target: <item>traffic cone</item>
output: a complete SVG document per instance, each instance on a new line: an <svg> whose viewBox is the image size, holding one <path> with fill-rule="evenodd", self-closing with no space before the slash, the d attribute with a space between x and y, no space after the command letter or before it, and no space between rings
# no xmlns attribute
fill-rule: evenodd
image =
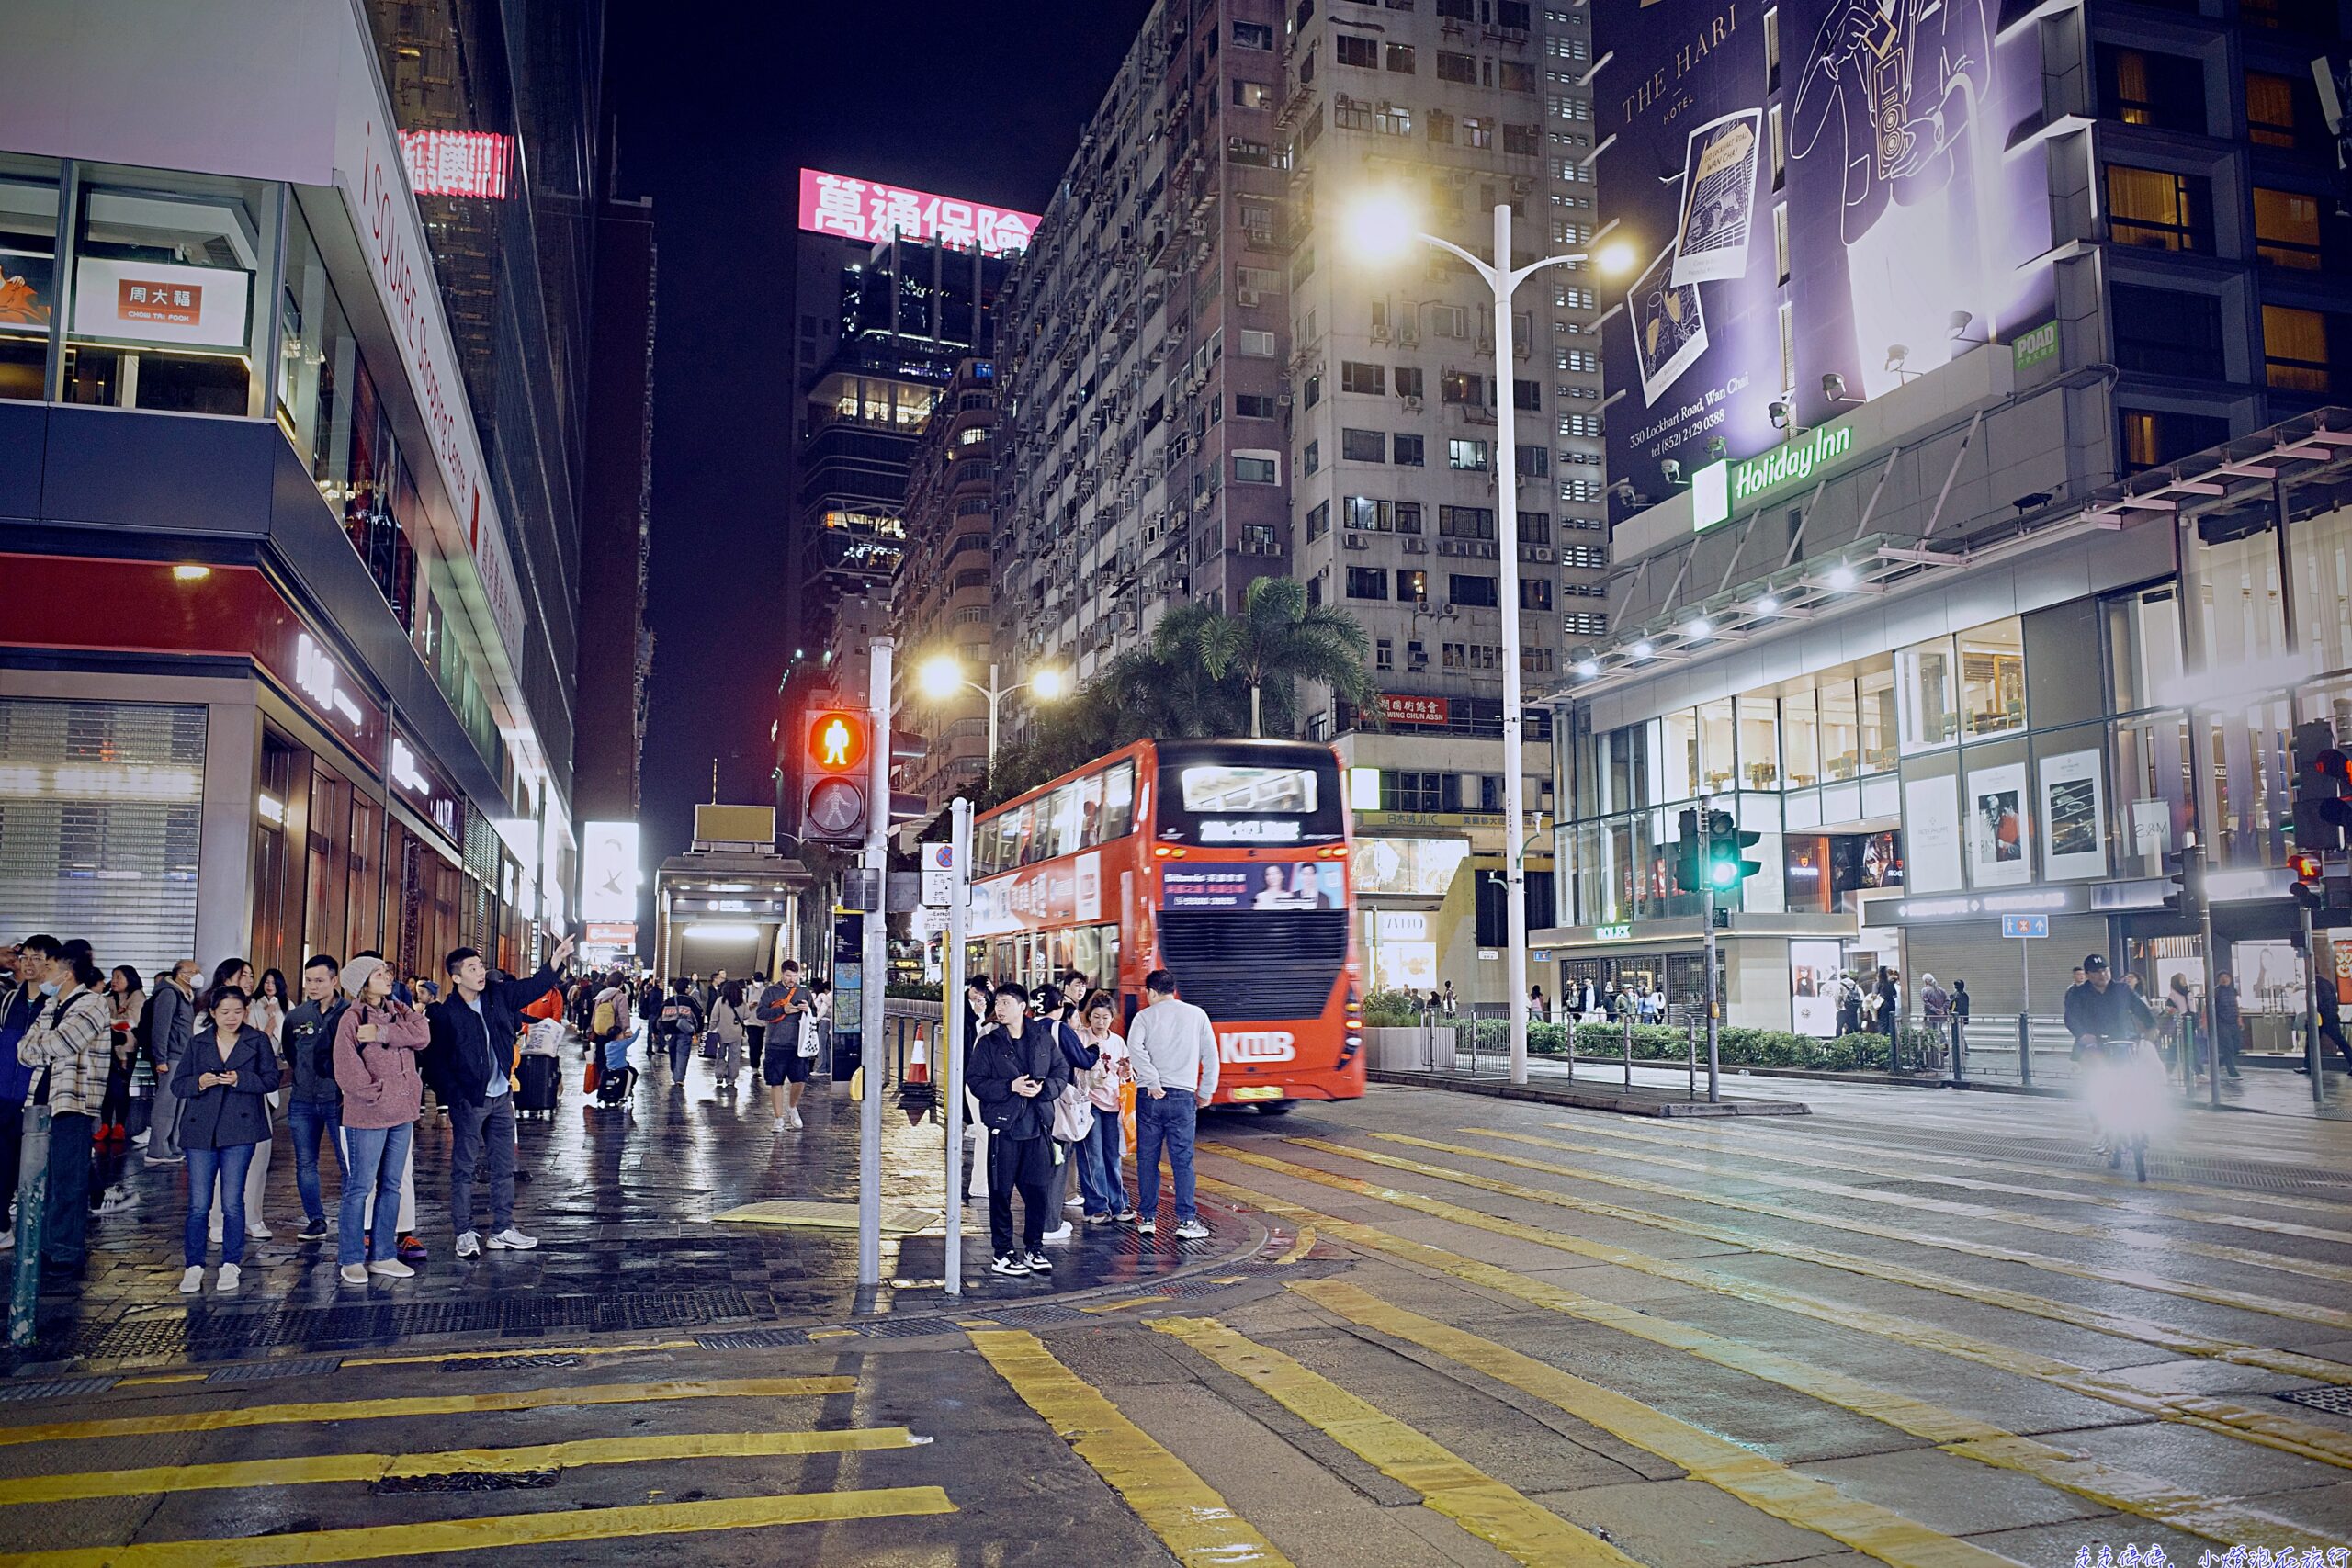
<svg viewBox="0 0 2352 1568"><path fill-rule="evenodd" d="M926 1040L923 1033L919 1028L915 1032L903 1071L903 1081L910 1084L929 1082Z"/></svg>

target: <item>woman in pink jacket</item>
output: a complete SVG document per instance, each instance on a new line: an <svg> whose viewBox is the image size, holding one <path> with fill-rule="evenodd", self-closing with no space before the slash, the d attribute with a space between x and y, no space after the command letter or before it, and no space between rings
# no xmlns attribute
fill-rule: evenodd
<svg viewBox="0 0 2352 1568"><path fill-rule="evenodd" d="M365 1285L370 1273L398 1279L415 1272L395 1256L395 1234L401 1197L401 1176L408 1158L423 1089L416 1055L430 1040L430 1026L422 1012L390 998L393 975L382 959L364 956L344 966L343 987L353 999L338 1022L333 1050L335 1080L342 1094L346 1172L340 1199L338 1246L339 1278L347 1284ZM364 1235L370 1188L376 1196L372 1234Z"/></svg>

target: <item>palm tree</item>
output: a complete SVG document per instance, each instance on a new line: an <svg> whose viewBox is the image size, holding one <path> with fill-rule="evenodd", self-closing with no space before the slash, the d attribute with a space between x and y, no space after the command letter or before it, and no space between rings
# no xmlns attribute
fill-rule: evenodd
<svg viewBox="0 0 2352 1568"><path fill-rule="evenodd" d="M1295 685L1301 679L1323 683L1363 711L1374 707L1374 685L1365 667L1370 642L1361 625L1342 609L1309 604L1304 585L1293 578L1269 576L1250 583L1239 615L1223 615L1211 611L1176 625L1173 635L1190 645L1205 671L1218 682L1237 673L1248 690L1250 736L1262 737L1269 707L1284 735L1295 732ZM1186 606L1160 625L1163 640L1170 635L1171 624L1195 606Z"/></svg>

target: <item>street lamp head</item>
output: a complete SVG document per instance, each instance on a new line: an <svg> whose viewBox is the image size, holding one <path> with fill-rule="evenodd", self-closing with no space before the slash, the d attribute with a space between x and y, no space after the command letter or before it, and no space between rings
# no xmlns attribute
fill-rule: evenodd
<svg viewBox="0 0 2352 1568"><path fill-rule="evenodd" d="M1407 197L1396 190L1371 190L1360 194L1348 209L1343 220L1343 232L1351 254L1365 263L1377 265L1395 261L1409 248L1419 229L1419 216Z"/></svg>
<svg viewBox="0 0 2352 1568"><path fill-rule="evenodd" d="M1617 240L1603 245L1594 255L1594 265L1600 276L1612 277L1625 275L1633 269L1636 259L1636 252L1628 241Z"/></svg>
<svg viewBox="0 0 2352 1568"><path fill-rule="evenodd" d="M918 680L922 690L933 700L944 700L952 696L967 683L961 662L952 654L941 653L925 661L919 670Z"/></svg>
<svg viewBox="0 0 2352 1568"><path fill-rule="evenodd" d="M1068 677L1062 670L1052 668L1040 669L1032 675L1029 684L1032 694L1040 700L1052 701L1063 695L1068 686Z"/></svg>

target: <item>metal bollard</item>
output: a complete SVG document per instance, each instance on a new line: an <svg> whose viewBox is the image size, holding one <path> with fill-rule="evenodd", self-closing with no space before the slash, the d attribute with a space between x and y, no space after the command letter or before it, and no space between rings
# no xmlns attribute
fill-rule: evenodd
<svg viewBox="0 0 2352 1568"><path fill-rule="evenodd" d="M2030 1087L2032 1083L2032 1072L2030 1050L2030 1016L2022 1011L2018 1017L2018 1028L2020 1081L2022 1086Z"/></svg>
<svg viewBox="0 0 2352 1568"><path fill-rule="evenodd" d="M1695 1020L1687 1020L1687 1097L1694 1101L1697 1098L1696 1067L1697 1043L1697 1027Z"/></svg>
<svg viewBox="0 0 2352 1568"><path fill-rule="evenodd" d="M9 1344L19 1348L30 1345L35 1338L40 1253L43 1244L51 1111L46 1104L28 1104L23 1111L23 1131L20 1147L15 1269L9 1315Z"/></svg>
<svg viewBox="0 0 2352 1568"><path fill-rule="evenodd" d="M1625 1087L1631 1088L1633 1083L1634 1022L1629 1012L1623 1020L1623 1080Z"/></svg>
<svg viewBox="0 0 2352 1568"><path fill-rule="evenodd" d="M1963 1022L1958 1016L1950 1019L1952 1078L1955 1084L1965 1085L1965 1033Z"/></svg>

